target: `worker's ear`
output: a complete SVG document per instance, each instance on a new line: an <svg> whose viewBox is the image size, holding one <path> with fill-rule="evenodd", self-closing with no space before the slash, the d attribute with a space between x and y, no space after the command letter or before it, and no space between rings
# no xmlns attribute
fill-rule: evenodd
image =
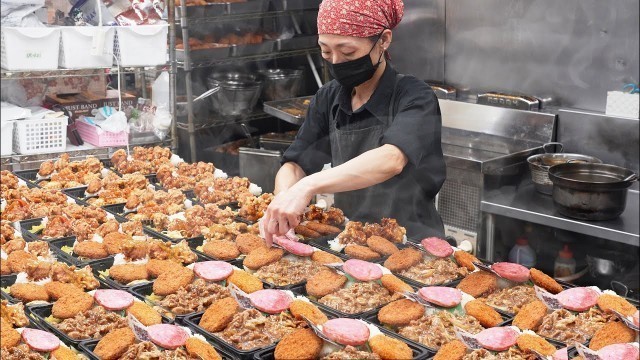
<svg viewBox="0 0 640 360"><path fill-rule="evenodd" d="M392 41L392 31L388 29L385 29L382 34L380 38L379 44L385 49L383 50L388 50L389 47Z"/></svg>

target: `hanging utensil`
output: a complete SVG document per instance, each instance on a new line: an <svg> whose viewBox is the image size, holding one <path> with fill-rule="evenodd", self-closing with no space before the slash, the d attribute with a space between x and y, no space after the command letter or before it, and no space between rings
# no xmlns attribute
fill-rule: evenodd
<svg viewBox="0 0 640 360"><path fill-rule="evenodd" d="M204 93L192 100L195 102L205 98L217 92L221 89L220 86L218 86L204 92Z"/></svg>
<svg viewBox="0 0 640 360"><path fill-rule="evenodd" d="M249 147L253 148L257 148L257 147L251 134L246 123L242 122L240 125L244 133L244 134L247 138L249 143Z"/></svg>

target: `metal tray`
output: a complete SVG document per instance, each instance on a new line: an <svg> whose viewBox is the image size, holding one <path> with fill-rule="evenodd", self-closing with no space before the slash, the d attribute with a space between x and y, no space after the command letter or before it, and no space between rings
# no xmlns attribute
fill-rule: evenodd
<svg viewBox="0 0 640 360"><path fill-rule="evenodd" d="M102 360L93 352L99 341L100 340L91 340L89 341L85 341L79 344L79 348L92 360ZM216 344L209 342L216 350L223 360L237 360L237 358Z"/></svg>
<svg viewBox="0 0 640 360"><path fill-rule="evenodd" d="M207 49L190 49L190 58L193 62L213 60L216 59L224 59L229 57L231 53L231 46L220 46L222 47ZM186 56L185 51L181 49L176 49L176 60L180 62L186 61Z"/></svg>
<svg viewBox="0 0 640 360"><path fill-rule="evenodd" d="M242 57L268 54L274 52L275 48L275 41L270 40L266 40L259 44L233 45L230 48L230 57Z"/></svg>
<svg viewBox="0 0 640 360"><path fill-rule="evenodd" d="M313 10L318 9L321 2L320 0L278 0L273 2L277 11L284 11L305 10Z"/></svg>
<svg viewBox="0 0 640 360"><path fill-rule="evenodd" d="M301 125L305 119L308 106L303 104L304 100L309 100L313 97L307 96L297 98L282 100L270 101L264 103L264 111L268 114L290 123L297 125ZM284 111L288 108L294 108L303 111L305 115L295 115Z"/></svg>
<svg viewBox="0 0 640 360"><path fill-rule="evenodd" d="M283 39L277 40L276 47L277 51L288 51L304 49L310 49L318 47L318 35L299 35L293 37L289 39Z"/></svg>

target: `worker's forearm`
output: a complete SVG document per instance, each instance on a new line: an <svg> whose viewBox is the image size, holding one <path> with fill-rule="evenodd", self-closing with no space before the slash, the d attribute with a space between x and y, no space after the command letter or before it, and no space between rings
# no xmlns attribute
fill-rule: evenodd
<svg viewBox="0 0 640 360"><path fill-rule="evenodd" d="M326 193L334 193L357 190L375 185L385 181L400 173L408 161L403 152L395 146L391 145L383 145L383 146L366 152L355 158L337 167L314 174L303 179L295 186L301 186L304 190L313 194Z"/></svg>
<svg viewBox="0 0 640 360"><path fill-rule="evenodd" d="M307 175L305 173L300 166L292 162L288 162L283 165L278 172L276 176L274 194L278 194L280 192L287 190Z"/></svg>

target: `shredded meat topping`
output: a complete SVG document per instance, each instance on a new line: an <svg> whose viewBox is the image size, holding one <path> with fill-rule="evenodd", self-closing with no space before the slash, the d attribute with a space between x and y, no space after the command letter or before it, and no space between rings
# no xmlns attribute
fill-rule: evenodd
<svg viewBox="0 0 640 360"><path fill-rule="evenodd" d="M606 323L615 317L605 314L600 310L594 307L584 313L575 314L565 309L557 310L545 316L537 332L539 335L565 343L570 343L577 342L584 343L594 335L596 331L603 327Z"/></svg>
<svg viewBox="0 0 640 360"><path fill-rule="evenodd" d="M278 286L283 286L295 284L305 281L310 277L322 269L322 266L308 259L298 260L292 260L284 258L276 262L260 268L255 274L255 276L268 283Z"/></svg>
<svg viewBox="0 0 640 360"><path fill-rule="evenodd" d="M532 286L522 285L518 285L513 287L504 289L489 295L483 300L487 305L512 314L517 314L523 306L537 299L534 288Z"/></svg>
<svg viewBox="0 0 640 360"><path fill-rule="evenodd" d="M193 283L185 287L181 288L174 294L169 295L159 302L159 305L175 314L182 315L206 310L210 305L219 300L230 296L229 290L217 284L210 284L201 279L196 279Z"/></svg>
<svg viewBox="0 0 640 360"><path fill-rule="evenodd" d="M363 351L360 351L355 348L351 346L346 346L343 350L336 352L330 354L322 358L321 360L350 360L354 359L371 360L380 360L381 358L377 354Z"/></svg>
<svg viewBox="0 0 640 360"><path fill-rule="evenodd" d="M97 339L101 338L113 329L123 328L128 326L127 319L115 313L108 311L99 305L89 310L78 314L75 317L64 320L55 326L61 331L68 335L70 338L78 340L91 339Z"/></svg>
<svg viewBox="0 0 640 360"><path fill-rule="evenodd" d="M322 297L319 301L320 303L345 313L354 314L369 311L393 301L392 294L384 287L376 283L356 283L349 287L341 289L334 293Z"/></svg>
<svg viewBox="0 0 640 360"><path fill-rule="evenodd" d="M146 341L130 346L127 350L118 360L200 360L200 357L196 356L190 356L182 347L175 350L163 350L157 347L151 342Z"/></svg>
<svg viewBox="0 0 640 360"><path fill-rule="evenodd" d="M516 347L512 347L506 351L498 353L493 353L487 350L483 349L475 350L468 354L463 357L463 360L537 360L536 356L525 352Z"/></svg>
<svg viewBox="0 0 640 360"><path fill-rule="evenodd" d="M484 329L476 319L467 315L459 315L444 311L435 312L437 313L425 315L420 319L412 321L409 325L405 326L399 327L398 334L420 343L432 349L438 349L445 344L458 338L455 332L456 327L464 330L472 334L476 334L480 332Z"/></svg>
<svg viewBox="0 0 640 360"><path fill-rule="evenodd" d="M234 315L232 320L223 331L215 334L236 348L242 350L249 350L270 345L296 330L297 329L306 327L305 321L296 320L289 312L284 312L278 315L272 315L266 316L254 309L248 309Z"/></svg>
<svg viewBox="0 0 640 360"><path fill-rule="evenodd" d="M47 359L40 354L31 350L26 344L22 344L12 348L4 348L0 349L0 360L43 360Z"/></svg>
<svg viewBox="0 0 640 360"><path fill-rule="evenodd" d="M468 274L466 267L458 266L457 263L450 258L438 258L434 259L429 257L424 257L423 261L408 269L401 272L399 274L427 285L439 285L462 278Z"/></svg>

